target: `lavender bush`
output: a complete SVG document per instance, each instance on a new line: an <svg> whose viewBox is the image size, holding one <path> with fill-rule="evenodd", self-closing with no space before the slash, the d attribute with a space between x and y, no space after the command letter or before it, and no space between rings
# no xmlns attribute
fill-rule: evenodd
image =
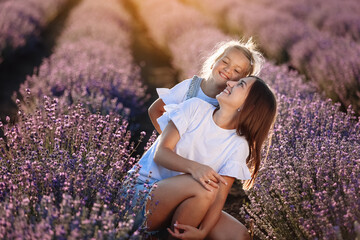
<svg viewBox="0 0 360 240"><path fill-rule="evenodd" d="M92 112L99 111L105 114L113 111L132 116L144 111L143 106L146 99L146 89L141 82L139 68L133 62L133 58L129 49L131 37L129 29L130 23L129 17L117 0L108 1L104 4L95 0L83 0L71 13L64 31L58 39L58 45L51 57L43 62L36 74L29 78L21 88L22 95L26 94L25 89L30 88L35 96L35 101L43 95L59 97L59 105L64 106L79 102L85 104Z"/></svg>
<svg viewBox="0 0 360 240"><path fill-rule="evenodd" d="M289 51L291 56L291 63L298 69L306 73L306 75L314 79L319 88L324 90L327 95L333 99L341 101L346 106L353 104L356 111L359 112L360 86L360 45L353 42L340 39L324 37L318 37L314 38L310 37L297 42Z"/></svg>
<svg viewBox="0 0 360 240"><path fill-rule="evenodd" d="M57 40L59 47L60 47L66 43L76 43L77 41L81 41L85 38L101 41L107 45L124 51L124 56L128 57L131 63L132 57L128 55L130 51L131 38L132 20L130 16L119 1L113 0L102 2L94 0L84 0L75 8L70 13L65 28Z"/></svg>
<svg viewBox="0 0 360 240"><path fill-rule="evenodd" d="M4 1L0 2L0 64L6 56L16 49L25 46L25 45L34 41L38 41L41 33L49 22L56 17L69 1L67 0L51 0L47 1L37 0L29 0L25 1L18 0Z"/></svg>
<svg viewBox="0 0 360 240"><path fill-rule="evenodd" d="M125 174L137 161L140 156L131 156L137 146L129 142L130 133L127 129L127 122L118 115L112 113L106 116L91 113L80 105L73 105L65 109L59 108L57 100L44 96L39 108L32 114L24 114L25 108L19 107L20 122L13 126L7 125L0 127L5 132L5 138L0 140L0 238L5 239L105 239L128 239L132 225L132 219L138 210L129 208L131 202L123 197L123 191L128 191L122 187L123 180L129 177ZM135 232L134 239L138 237L139 232ZM144 132L139 140L143 138Z"/></svg>
<svg viewBox="0 0 360 240"><path fill-rule="evenodd" d="M315 85L311 82L305 83L304 76L300 75L297 71L293 70L290 71L286 65L282 65L276 66L269 62L265 63L261 72L259 76L267 82L273 89L273 90L279 94L284 95L288 97L297 97L303 99L308 98L314 95L318 90Z"/></svg>
<svg viewBox="0 0 360 240"><path fill-rule="evenodd" d="M93 112L99 111L105 114L114 111L121 113L127 116L138 113L143 111L143 102L146 98L146 89L143 85L139 77L140 73L138 67L130 64L120 49L112 49L103 43L98 41L84 39L74 44L66 44L61 48L41 65L37 74L27 79L21 90L23 96L27 86L31 88L36 98L40 98L43 94L58 97L61 106L65 106L79 102L83 103Z"/></svg>
<svg viewBox="0 0 360 240"><path fill-rule="evenodd" d="M351 110L346 114L337 110L338 105L332 105L330 101L324 102L315 98L309 99L289 98L279 94L279 115L274 130L274 136L267 160L259 174L255 187L247 193L252 203L242 208L242 212L245 217L254 219L257 228L256 235L263 239L273 238L280 239L355 239L354 223L360 220L360 189L359 185L360 173L360 123Z"/></svg>
<svg viewBox="0 0 360 240"><path fill-rule="evenodd" d="M294 1L282 0L275 3L267 0L258 0L256 1L267 7L276 9L277 11L290 13L293 16L301 21L306 22L317 27L319 30L327 32L335 36L345 37L356 41L360 41L360 36L359 32L360 28L360 7L357 1L352 1L354 0L340 2L335 0L325 1L308 1L310 0Z"/></svg>

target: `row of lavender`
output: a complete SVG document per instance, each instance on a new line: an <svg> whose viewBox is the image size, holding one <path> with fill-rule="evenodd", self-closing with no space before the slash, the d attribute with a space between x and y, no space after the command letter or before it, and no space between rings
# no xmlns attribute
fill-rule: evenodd
<svg viewBox="0 0 360 240"><path fill-rule="evenodd" d="M33 42L39 41L40 35L48 23L57 16L70 0L50 0L50 1L34 0L27 1L17 0L13 1L8 1L0 2L0 63L15 50Z"/></svg>
<svg viewBox="0 0 360 240"><path fill-rule="evenodd" d="M274 2L267 0L257 0L255 1L270 8L274 8L281 12L286 12L298 19L313 25L321 31L329 32L331 35L343 37L358 41L360 40L360 6L356 0L339 1L333 0L328 1L314 0L307 0L295 1L283 0Z"/></svg>
<svg viewBox="0 0 360 240"><path fill-rule="evenodd" d="M314 81L320 90L325 92L329 97L336 101L339 101L346 106L352 105L356 112L360 112L360 44L352 40L341 37L332 36L327 32L323 32L317 29L312 25L300 19L295 18L290 13L255 2L227 0L220 3L214 0L194 1L182 0L182 1L193 5L207 13L209 17L216 21L224 27L236 34L242 33L246 36L252 35L256 37L267 56L280 62L285 62L289 61L295 68L306 75L310 80Z"/></svg>
<svg viewBox="0 0 360 240"><path fill-rule="evenodd" d="M38 73L28 78L20 90L22 95L26 95L26 89L31 89L35 101L45 95L59 98L59 104L63 107L79 102L85 104L92 112L99 111L104 114L111 112L117 112L129 117L145 110L142 108L146 90L140 79L140 68L133 64L133 58L130 51L131 38L130 25L130 18L123 8L113 6L120 5L113 1L99 4L94 1L86 1L82 6L74 10L70 16L66 28L57 40L57 46L49 59L45 60L39 68ZM93 17L89 18L90 13Z"/></svg>
<svg viewBox="0 0 360 240"><path fill-rule="evenodd" d="M355 227L360 218L359 180L360 168L359 156L360 148L360 123L351 110L346 114L339 111L337 106L313 93L310 85L303 83L302 77L293 72L288 72L287 67L267 64L262 73L262 77L277 91L279 103L279 114L274 131L274 137L269 156L257 180L257 184L248 194L251 202L241 210L244 217L255 219L256 227L256 235L262 239L275 238L284 239L354 239L356 232ZM149 0L145 2L138 0L129 1L135 6L150 34L157 44L171 54L174 66L182 71L184 75L188 77L198 72L201 61L198 56L203 54L218 42L229 38L212 25L212 21L192 8L183 5L176 1ZM218 7L221 2L216 2L213 6Z"/></svg>
<svg viewBox="0 0 360 240"><path fill-rule="evenodd" d="M5 132L5 138L0 140L0 239L137 239L139 232L131 233L134 213L139 210L129 208L130 201L124 198L122 184L130 167L137 161L138 156L132 156L137 146L130 142L127 117L134 112L139 111L146 96L139 75L139 69L134 64L130 50L130 17L117 0L109 0L102 2L95 0L83 0L70 14L63 32L51 57L43 62L36 74L28 78L21 88L23 101L18 100L20 121L12 127L8 124L0 127Z"/></svg>

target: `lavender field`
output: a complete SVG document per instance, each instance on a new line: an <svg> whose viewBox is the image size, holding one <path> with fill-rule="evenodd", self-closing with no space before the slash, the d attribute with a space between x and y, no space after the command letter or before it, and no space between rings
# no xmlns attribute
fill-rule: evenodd
<svg viewBox="0 0 360 240"><path fill-rule="evenodd" d="M125 173L136 164L142 154L156 138L146 110L156 97L155 87L169 87L198 73L204 58L219 41L252 36L267 59L260 75L276 92L279 107L267 160L262 166L255 185L251 190L244 192L240 182L235 183L224 208L249 228L254 222L253 239L319 239L360 240L360 6L356 0L335 1L305 0L298 1L240 0L106 0L46 1L0 0L0 87L15 84L11 76L17 74L22 80L20 85L14 85L15 92L7 92L8 87L0 89L1 102L12 101L13 105L0 104L0 239L142 239L141 231L131 231L137 209L128 210L131 202L123 197L122 182L134 180ZM22 59L36 45L49 39L54 39L47 56L27 74L22 74ZM5 67L10 65L14 74L7 74Z"/></svg>

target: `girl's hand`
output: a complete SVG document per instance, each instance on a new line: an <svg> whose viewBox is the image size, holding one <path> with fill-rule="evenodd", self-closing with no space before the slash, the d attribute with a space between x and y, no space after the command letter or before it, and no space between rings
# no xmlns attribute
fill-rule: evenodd
<svg viewBox="0 0 360 240"><path fill-rule="evenodd" d="M227 183L225 179L210 167L206 165L198 163L195 167L190 173L194 179L200 183L203 187L209 191L212 191L212 188L218 188L219 186L218 184L221 182L227 185Z"/></svg>
<svg viewBox="0 0 360 240"><path fill-rule="evenodd" d="M193 227L194 226L180 224L176 221L174 225L174 231L173 231L169 228L167 228L168 232L174 237L179 239L192 240L196 240L203 239L206 237L204 233L205 232L203 232L197 228ZM180 230L182 230L182 233L180 233Z"/></svg>

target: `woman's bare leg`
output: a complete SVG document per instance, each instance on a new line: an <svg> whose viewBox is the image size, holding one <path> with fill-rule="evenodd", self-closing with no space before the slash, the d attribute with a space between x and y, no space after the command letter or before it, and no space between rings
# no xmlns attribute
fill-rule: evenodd
<svg viewBox="0 0 360 240"><path fill-rule="evenodd" d="M151 191L151 200L147 201L146 210L151 212L147 217L147 227L149 231L151 231L166 227L171 223L172 223L176 220L184 224L185 224L197 227L201 222L209 208L215 199L218 191L214 188L212 192L208 191L189 175L185 174L159 181L156 188Z"/></svg>
<svg viewBox="0 0 360 240"><path fill-rule="evenodd" d="M223 211L222 211L221 215L218 221L212 230L208 235L205 240L250 240L250 235L246 227L236 219L229 214Z"/></svg>

